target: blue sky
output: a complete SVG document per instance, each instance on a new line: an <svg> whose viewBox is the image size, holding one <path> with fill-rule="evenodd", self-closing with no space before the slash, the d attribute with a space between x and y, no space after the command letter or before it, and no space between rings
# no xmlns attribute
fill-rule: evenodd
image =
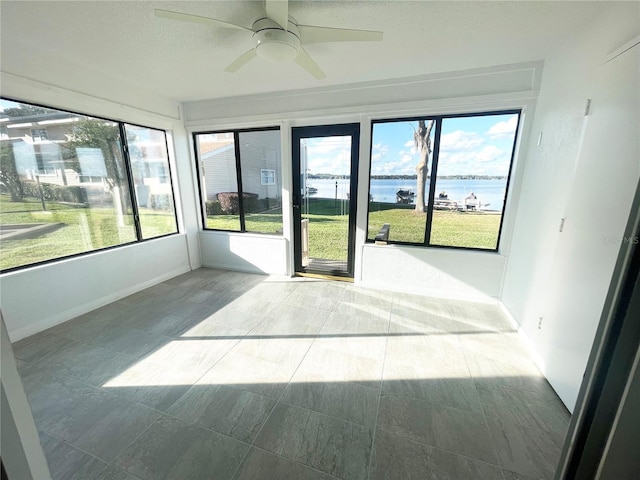
<svg viewBox="0 0 640 480"><path fill-rule="evenodd" d="M467 174L507 176L518 115L514 114L472 117L450 118L443 119L438 170L438 175L463 175ZM374 125L372 156L372 175L407 175L414 174L419 157L414 145L413 133L418 121L410 122L378 123ZM432 132L432 140L435 135L435 126Z"/></svg>
<svg viewBox="0 0 640 480"><path fill-rule="evenodd" d="M447 118L443 120L438 171L438 175L461 175L470 174L507 176L518 117L517 114L491 115L473 117ZM371 174L376 175L415 175L415 168L419 158L413 140L414 129L417 128L417 121L410 122L389 122L375 124L373 132L372 165ZM350 143L348 137L307 138L308 166L311 173L349 174ZM432 140L435 135L435 126L432 132Z"/></svg>

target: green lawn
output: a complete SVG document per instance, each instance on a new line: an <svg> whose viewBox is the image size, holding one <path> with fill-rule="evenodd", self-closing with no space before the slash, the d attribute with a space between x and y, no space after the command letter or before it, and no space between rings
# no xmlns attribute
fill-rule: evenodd
<svg viewBox="0 0 640 480"><path fill-rule="evenodd" d="M275 234L282 233L282 216L281 209L275 209L267 212L257 213L252 213L245 216L245 227L247 232ZM239 215L209 215L207 218L207 228L212 229L240 231L240 222Z"/></svg>
<svg viewBox="0 0 640 480"><path fill-rule="evenodd" d="M132 214L124 215L119 226L113 207L95 208L75 206L54 202L46 202L46 211L42 211L42 205L38 199L26 198L20 202L11 202L7 195L0 195L0 225L19 224L60 223L59 228L34 238L4 239L0 246L0 269L6 269L79 253L135 241L136 237ZM176 231L175 217L167 212L157 211L149 209L140 209L141 224L144 238L149 238L171 232Z"/></svg>
<svg viewBox="0 0 640 480"><path fill-rule="evenodd" d="M435 245L495 249L500 225L501 216L495 213L485 212L469 212L434 210L431 244ZM348 214L349 202L337 203L332 199L309 198L308 212L302 216L309 219L309 244L311 257L338 260L346 260L347 250ZM370 207L368 239L374 239L380 227L386 223L390 224L390 240L404 242L420 243L424 242L426 214L416 214L413 205L394 204L371 202ZM270 233L280 232L282 225L281 212L254 214L246 217L247 231ZM239 217L235 215L219 215L208 217L207 224L209 228L239 230Z"/></svg>
<svg viewBox="0 0 640 480"><path fill-rule="evenodd" d="M434 210L431 234L431 245L495 249L499 232L501 216L497 213L485 212L469 212L442 210ZM368 239L374 239L381 226L386 223L390 224L390 240L397 241L422 243L424 239L426 220L426 214L416 214L412 205L385 204L372 202L370 207Z"/></svg>
<svg viewBox="0 0 640 480"><path fill-rule="evenodd" d="M0 195L0 225L34 223L61 223L60 228L33 239L2 240L0 252L0 270L135 241L136 237L131 215L125 215L123 225L119 225L113 208L91 208L74 206L53 202L46 202L47 211L43 211L39 199L29 199L19 202L10 202L7 195ZM481 212L435 211L433 220L431 244L438 245L495 249L497 241L501 215ZM348 201L337 205L333 199L309 199L308 213L303 216L309 219L310 257L338 260L347 260ZM387 204L372 202L370 207L368 239L373 239L383 223L390 223L390 240L422 243L427 215L415 213L412 205ZM147 209L139 209L144 239L176 231L174 216L166 212ZM282 212L278 210L247 215L245 220L247 231L266 233L282 233ZM207 228L239 230L239 217L235 215L208 216Z"/></svg>

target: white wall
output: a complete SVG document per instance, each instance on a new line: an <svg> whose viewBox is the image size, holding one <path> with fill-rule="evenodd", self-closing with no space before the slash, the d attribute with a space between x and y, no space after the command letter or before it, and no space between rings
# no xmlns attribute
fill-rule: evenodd
<svg viewBox="0 0 640 480"><path fill-rule="evenodd" d="M520 200L501 298L502 302L532 341L540 358L540 366L569 409L573 407L608 286L618 245L606 245L602 240L603 235L620 240L628 216L634 188L640 163L632 145L621 145L613 139L617 131L616 114L609 111L611 135L601 129L589 133L585 112L586 98L593 98L592 118L618 106L602 104L605 91L593 84L599 69L609 53L639 34L640 13L638 3L612 4L606 15L585 26L582 36L567 39L546 61L522 186ZM594 145L601 149L594 165L587 163ZM638 106L629 100L627 111L637 116ZM578 197L586 199L582 209L571 201ZM563 217L567 219L563 233L558 230ZM629 128L637 140L638 125ZM584 142L585 131L591 142ZM542 134L539 146L536 138Z"/></svg>
<svg viewBox="0 0 640 480"><path fill-rule="evenodd" d="M362 285L396 291L401 291L424 295L484 301L490 298L498 299L506 257L492 252L485 252L439 249L428 249L417 247L393 245L383 246L368 244L363 246L362 275ZM404 270L399 271L398 265Z"/></svg>
<svg viewBox="0 0 640 480"><path fill-rule="evenodd" d="M275 271L292 274L292 212L290 201L292 164L289 131L290 127L360 122L358 208L356 234L355 282L361 285L381 288L413 290L415 285L407 279L412 275L420 280L419 293L443 296L457 296L468 295L474 298L498 298L516 209L518 203L516 187L519 183L522 169L516 166L510 187L515 192L509 200L499 253L365 244L368 200L367 196L370 161L369 142L372 119L419 115L478 112L496 109L522 108L525 117L532 113L539 83L541 62L529 63L402 79L265 95L192 102L183 105L186 126L189 132L280 125L283 142L282 153L284 243L265 237L253 238L242 243L238 234L218 233L212 238L206 232L200 235L203 264L241 269L254 268L267 272ZM286 248L286 256L277 255L273 248L277 243L277 249ZM232 252L227 244L232 243L240 248ZM274 254L266 266L262 258Z"/></svg>
<svg viewBox="0 0 640 480"><path fill-rule="evenodd" d="M287 250L288 242L280 236L230 232L202 231L200 235L200 243L202 251L202 266L257 273L287 275Z"/></svg>
<svg viewBox="0 0 640 480"><path fill-rule="evenodd" d="M2 291L1 304L10 337L13 342L80 315L113 301L190 270L186 246L186 235L180 234L116 248L4 274L0 280L0 287Z"/></svg>
<svg viewBox="0 0 640 480"><path fill-rule="evenodd" d="M178 114L180 105L174 104L176 117L141 110L14 76L2 72L2 95L14 99L137 124L168 131L170 164L176 195L176 206L181 234L129 245L7 273L0 275L0 306L3 310L10 338L15 341L67 320L124 296L200 266L198 235L199 225L195 186L188 137ZM159 105L166 107L167 99L159 99Z"/></svg>

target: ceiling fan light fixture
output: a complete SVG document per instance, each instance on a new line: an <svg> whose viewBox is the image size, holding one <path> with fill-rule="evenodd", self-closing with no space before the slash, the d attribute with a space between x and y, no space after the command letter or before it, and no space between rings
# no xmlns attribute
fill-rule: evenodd
<svg viewBox="0 0 640 480"><path fill-rule="evenodd" d="M254 36L256 43L255 51L258 56L269 60L281 62L294 60L298 55L300 48L300 39L292 33L283 30L273 29L267 29L256 32Z"/></svg>

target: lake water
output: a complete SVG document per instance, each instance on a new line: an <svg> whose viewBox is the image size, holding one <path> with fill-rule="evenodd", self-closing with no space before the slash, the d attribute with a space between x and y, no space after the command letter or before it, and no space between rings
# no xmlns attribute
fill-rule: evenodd
<svg viewBox="0 0 640 480"><path fill-rule="evenodd" d="M490 204L483 209L501 211L505 194L506 180L452 180L438 179L436 185L436 198L443 189L448 195L449 200L457 201L462 204L464 199L473 191L481 204ZM401 189L409 189L416 193L416 180L389 179L372 179L370 193L375 202L396 203L396 192ZM317 179L308 179L307 185L317 188L318 192L311 196L318 198L336 198L336 181L338 185L337 194L338 199L348 199L349 185L349 180Z"/></svg>

